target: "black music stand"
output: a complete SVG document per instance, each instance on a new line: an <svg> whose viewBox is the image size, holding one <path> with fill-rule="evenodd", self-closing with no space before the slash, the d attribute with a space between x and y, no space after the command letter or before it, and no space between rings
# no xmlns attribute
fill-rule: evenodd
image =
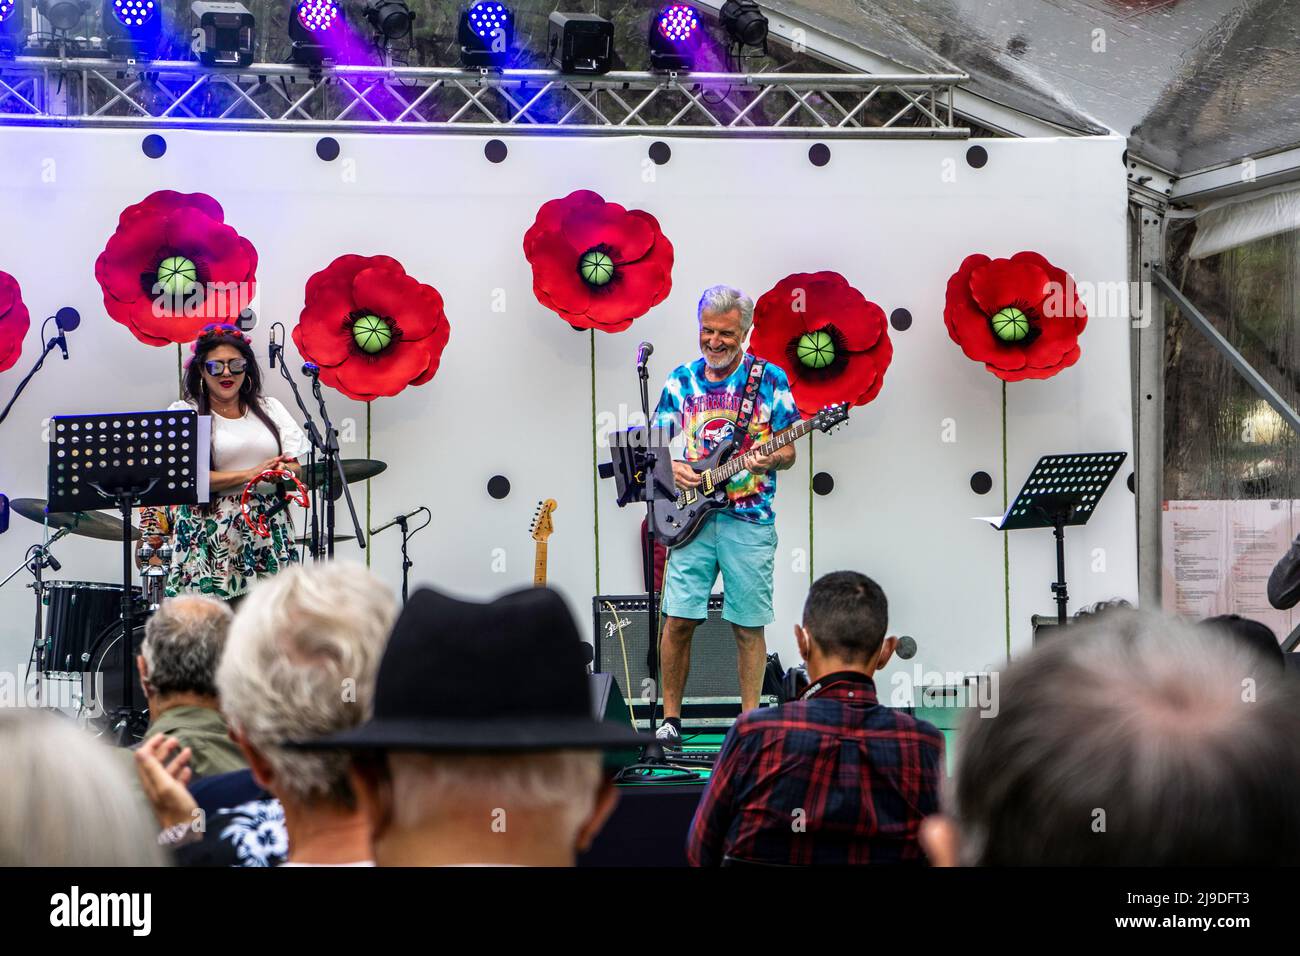
<svg viewBox="0 0 1300 956"><path fill-rule="evenodd" d="M1128 452L1105 452L1045 456L1040 458L1006 513L1000 518L983 518L999 530L1006 531L1053 527L1056 541L1057 580L1051 586L1057 606L1057 623L1065 625L1068 596L1065 573L1064 527L1085 525L1126 457Z"/></svg>
<svg viewBox="0 0 1300 956"><path fill-rule="evenodd" d="M110 414L56 416L51 420L47 512L97 511L107 501L114 502L122 518L123 590L121 609L122 643L122 706L114 717L114 726L120 726L119 743L128 744L137 725L130 668L134 666L132 578L131 509L142 506L194 505L209 499L210 420L191 409L171 411L147 411Z"/></svg>

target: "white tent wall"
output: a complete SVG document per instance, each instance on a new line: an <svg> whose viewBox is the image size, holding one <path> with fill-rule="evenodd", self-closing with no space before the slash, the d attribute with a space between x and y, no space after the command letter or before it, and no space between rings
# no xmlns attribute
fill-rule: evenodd
<svg viewBox="0 0 1300 956"><path fill-rule="evenodd" d="M832 142L829 166L810 164L807 141L671 139L672 159L662 167L647 161L647 138L514 137L505 163L489 164L475 136L340 136L341 158L322 163L311 135L167 131L165 156L148 160L138 131L9 129L0 134L0 218L13 238L0 252L0 268L18 278L34 320L21 360L0 378L6 396L36 357L40 319L67 304L82 311L83 325L69 337L70 363L52 357L0 429L0 490L14 497L46 495L43 421L56 413L161 408L176 396L176 349L145 347L104 314L92 267L123 208L162 188L209 193L259 253L256 348L264 356L270 322L296 323L306 279L342 253L388 254L443 295L452 332L436 378L370 408L329 391L331 413L344 428L344 456L384 458L390 469L370 485L353 486L360 514L375 524L424 503L433 510L432 526L412 540L413 582L484 598L531 582L532 544L526 529L538 498L558 499L549 573L588 632L592 593L638 591L637 510L615 508L613 483L593 481L592 441L639 411L632 355L639 340L653 341L652 403L669 368L698 354L694 307L703 287L725 281L758 296L790 272L836 270L886 311L909 309L912 327L890 331L896 354L882 394L833 435L813 438L814 466L836 479L829 497L810 494L806 441L795 469L780 476L775 623L768 643L787 663L797 660L792 634L810 574L856 567L880 580L891 599L891 632L916 637L920 667L941 672L984 670L1029 647L1029 614L1051 612L1051 532L1013 533L1007 581L1001 534L969 518L1001 511L1004 476L1012 493L1041 453L1132 449L1127 320L1095 316L1082 337L1082 361L1048 382L1013 383L1006 388L1007 470L1003 470L1002 384L949 340L942 318L946 281L970 252L999 256L1034 248L1084 282L1124 281L1125 187L1119 137L983 141L991 160L980 170L966 164L967 142ZM655 215L677 251L671 297L620 335L594 334L578 333L537 303L520 243L540 204L581 187ZM1134 504L1125 467L1087 529L1067 533L1072 606L1136 592ZM31 646L32 595L18 578L0 592L0 669L21 675ZM56 547L65 580L115 581L120 575L120 550L111 543L66 538ZM17 516L0 542L0 567L15 566L40 529ZM401 579L397 532L373 540L372 567L396 589ZM510 480L511 494L497 501L485 489L494 474ZM977 496L969 485L976 470L990 474L994 491ZM268 391L294 407L280 375L267 374Z"/></svg>

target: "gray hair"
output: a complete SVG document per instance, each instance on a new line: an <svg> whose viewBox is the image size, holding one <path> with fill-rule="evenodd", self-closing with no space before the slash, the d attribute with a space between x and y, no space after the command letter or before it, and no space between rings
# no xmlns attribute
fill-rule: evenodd
<svg viewBox="0 0 1300 956"><path fill-rule="evenodd" d="M240 732L274 769L276 795L309 803L325 801L352 808L356 799L347 777L349 756L345 753L295 751L281 746L287 741L312 739L362 724L371 712L376 673L397 608L389 588L363 566L341 561L316 567L290 567L256 586L239 610L217 676L222 710L232 728Z"/></svg>
<svg viewBox="0 0 1300 956"><path fill-rule="evenodd" d="M697 310L697 318L702 325L704 313L724 314L737 309L740 313L741 335L746 334L752 325L755 303L740 290L724 285L718 285L706 289L700 298Z"/></svg>
<svg viewBox="0 0 1300 956"><path fill-rule="evenodd" d="M134 770L103 745L60 716L26 707L0 710L0 753L4 753L5 773L0 776L0 867L29 866L64 867L162 866L166 861L156 839L158 830L130 778Z"/></svg>
<svg viewBox="0 0 1300 956"><path fill-rule="evenodd" d="M1295 808L1295 782L1300 779L1300 748L1296 734L1296 715L1300 710L1300 684L1245 646L1176 620L1134 611L1112 611L1090 624L1073 626L1011 667L1002 682L998 716L969 718L957 762L955 807L964 863L996 865L1251 865L1300 863L1300 815Z"/></svg>
<svg viewBox="0 0 1300 956"><path fill-rule="evenodd" d="M548 832L559 845L574 846L580 829L594 810L602 769L602 755L595 751L556 751L552 752L478 755L407 753L391 753L388 758L392 782L393 819L397 827L410 830L450 812L463 813L485 808L551 816Z"/></svg>
<svg viewBox="0 0 1300 956"><path fill-rule="evenodd" d="M213 598L195 595L185 595L166 599L147 623L141 649L148 671L148 682L158 695L187 692L209 696L216 696L215 674L227 637L233 615L227 604Z"/></svg>

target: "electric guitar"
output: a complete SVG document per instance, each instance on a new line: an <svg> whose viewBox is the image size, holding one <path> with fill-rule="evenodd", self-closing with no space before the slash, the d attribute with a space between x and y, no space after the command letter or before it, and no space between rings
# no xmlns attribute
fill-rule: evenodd
<svg viewBox="0 0 1300 956"><path fill-rule="evenodd" d="M755 457L768 455L808 434L815 429L828 433L848 418L848 403L826 406L812 418L804 420L735 458L731 457L736 447L735 435L720 443L707 458L688 463L702 479L698 487L679 491L675 496L655 497L653 510L655 533L658 542L669 548L683 546L694 537L705 519L713 512L731 506L726 491L728 481L746 468L749 460Z"/></svg>
<svg viewBox="0 0 1300 956"><path fill-rule="evenodd" d="M551 516L557 505L554 499L548 499L539 503L530 526L530 533L535 542L534 586L543 587L547 582L547 540L554 531Z"/></svg>

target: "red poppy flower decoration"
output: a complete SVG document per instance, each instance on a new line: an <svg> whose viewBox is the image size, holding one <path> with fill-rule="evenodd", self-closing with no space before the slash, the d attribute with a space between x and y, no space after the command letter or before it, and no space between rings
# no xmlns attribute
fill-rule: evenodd
<svg viewBox="0 0 1300 956"><path fill-rule="evenodd" d="M185 194L164 189L123 210L116 230L95 262L95 276L102 290L106 312L144 343L157 346L192 341L205 326L216 321L235 321L255 295L258 255L252 244L224 222L222 206L210 196L202 193Z"/></svg>
<svg viewBox="0 0 1300 956"><path fill-rule="evenodd" d="M355 400L369 401L382 396L395 396L409 385L421 385L433 378L450 335L440 292L408 275L399 261L387 256L343 255L307 281L304 307L292 335L302 357L320 366L320 379Z"/></svg>
<svg viewBox="0 0 1300 956"><path fill-rule="evenodd" d="M1075 363L1081 355L1078 339L1088 320L1071 276L1036 252L1022 251L1007 259L993 259L981 254L969 255L948 282L944 318L950 336L970 359L984 363L987 370L1003 380L1047 379Z"/></svg>
<svg viewBox="0 0 1300 956"><path fill-rule="evenodd" d="M0 271L0 372L6 371L16 363L21 353L24 338L30 326L29 313L22 300L20 288L15 278L7 273Z"/></svg>
<svg viewBox="0 0 1300 956"><path fill-rule="evenodd" d="M756 305L750 351L781 366L788 374L797 406L804 417L815 415L823 406L841 402L864 406L878 395L893 354L884 310L867 299L838 272L789 275L760 297Z"/></svg>
<svg viewBox="0 0 1300 956"><path fill-rule="evenodd" d="M578 329L592 328L618 333L669 295L675 251L654 217L643 210L630 210L605 200L595 192L582 190L544 204L524 238L524 252L533 270L535 294L539 302Z"/></svg>

